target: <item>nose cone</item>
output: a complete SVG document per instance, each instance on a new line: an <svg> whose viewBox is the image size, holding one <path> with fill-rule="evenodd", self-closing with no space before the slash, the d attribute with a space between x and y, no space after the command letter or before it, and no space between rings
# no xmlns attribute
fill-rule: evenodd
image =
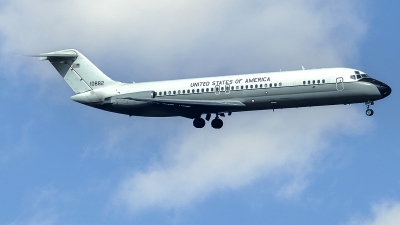
<svg viewBox="0 0 400 225"><path fill-rule="evenodd" d="M383 83L376 85L383 98L384 98L390 95L391 93L391 88L387 85Z"/></svg>

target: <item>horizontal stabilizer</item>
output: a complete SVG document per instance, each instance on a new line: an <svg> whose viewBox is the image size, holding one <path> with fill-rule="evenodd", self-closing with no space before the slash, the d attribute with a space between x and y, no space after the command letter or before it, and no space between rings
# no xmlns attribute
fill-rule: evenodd
<svg viewBox="0 0 400 225"><path fill-rule="evenodd" d="M38 57L39 60L47 60L53 58L53 59L57 58L64 59L73 59L78 57L78 54L74 53L65 53L59 54L43 53L45 54L29 55L25 55L23 56L32 57Z"/></svg>

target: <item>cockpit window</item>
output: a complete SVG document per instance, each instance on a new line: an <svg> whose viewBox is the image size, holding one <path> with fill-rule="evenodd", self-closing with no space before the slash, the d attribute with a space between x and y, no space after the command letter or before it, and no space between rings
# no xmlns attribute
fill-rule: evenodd
<svg viewBox="0 0 400 225"><path fill-rule="evenodd" d="M362 78L366 78L370 77L366 74L358 74L356 75L351 75L350 78L354 80L357 80Z"/></svg>

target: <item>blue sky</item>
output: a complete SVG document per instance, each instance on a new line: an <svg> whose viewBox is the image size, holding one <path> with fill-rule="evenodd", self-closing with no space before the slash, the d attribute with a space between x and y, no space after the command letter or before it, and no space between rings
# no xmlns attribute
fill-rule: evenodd
<svg viewBox="0 0 400 225"><path fill-rule="evenodd" d="M14 0L0 2L0 133L0 224L266 224L396 224L400 221L399 130L397 91L399 87L399 51L398 10L400 3L395 1L307 0L257 1L178 1L174 0L130 1L71 1L67 2ZM68 48L77 48L107 75L116 80L132 82L285 70L342 66L357 68L390 85L393 91L390 96L374 105L375 115L367 118L364 105L336 106L239 113L225 119L224 129L217 131L207 127L201 130L193 129L190 120L183 118L146 118L118 115L83 106L68 99L74 94L48 62L17 56L51 51Z"/></svg>

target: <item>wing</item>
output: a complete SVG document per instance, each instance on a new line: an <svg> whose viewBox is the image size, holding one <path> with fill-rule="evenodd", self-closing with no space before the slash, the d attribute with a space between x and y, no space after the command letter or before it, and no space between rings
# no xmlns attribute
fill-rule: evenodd
<svg viewBox="0 0 400 225"><path fill-rule="evenodd" d="M232 107L243 107L247 106L243 103L239 101L222 101L200 100L196 100L168 99L148 98L147 98L124 97L123 99L146 102L150 103L161 104L179 106L185 107L200 106L205 106Z"/></svg>

